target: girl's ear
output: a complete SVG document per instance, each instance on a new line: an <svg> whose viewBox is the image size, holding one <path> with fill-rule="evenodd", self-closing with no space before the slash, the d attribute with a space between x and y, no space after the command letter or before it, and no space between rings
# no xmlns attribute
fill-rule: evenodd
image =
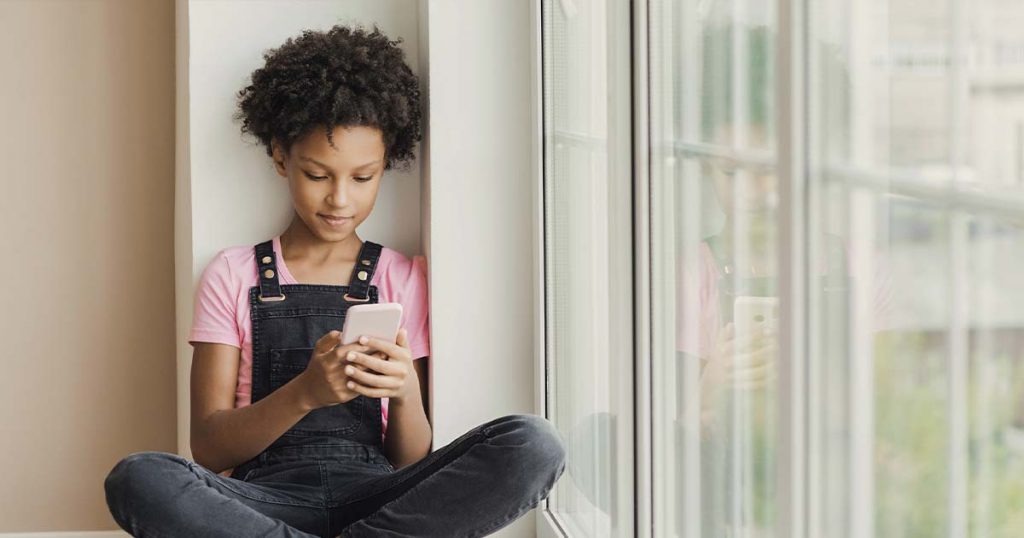
<svg viewBox="0 0 1024 538"><path fill-rule="evenodd" d="M287 177L287 172L285 164L286 158L287 156L276 139L273 139L271 143L272 149L272 159L274 163L274 166L278 174L283 177Z"/></svg>

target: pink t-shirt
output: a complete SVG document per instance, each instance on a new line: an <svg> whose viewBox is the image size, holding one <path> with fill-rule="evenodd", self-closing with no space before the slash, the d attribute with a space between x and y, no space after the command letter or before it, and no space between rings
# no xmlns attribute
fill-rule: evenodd
<svg viewBox="0 0 1024 538"><path fill-rule="evenodd" d="M249 289L259 284L254 245L230 246L218 252L203 271L195 293L193 322L189 336L189 343L198 342L222 343L239 347L241 351L236 391L235 408L251 405L252 346L250 307L248 300ZM429 356L429 308L425 256L415 256L411 259L395 250L383 246L370 284L378 288L379 303L396 302L403 306L402 325L406 330L412 357L416 359ZM273 238L280 284L298 284L283 260L279 234ZM382 422L386 433L388 411L388 398L382 398Z"/></svg>
<svg viewBox="0 0 1024 538"><path fill-rule="evenodd" d="M728 320L724 320L720 311L718 282L719 268L714 255L706 242L701 242L696 259L685 260L680 252L675 265L675 273L677 290L676 311L676 350L696 357L709 358L717 345L720 332ZM892 275L883 251L876 255L871 283L873 290L872 303L874 316L873 325L876 330L890 328L892 307L895 293ZM816 275L824 275L830 268L824 252L815 264ZM851 264L847 255L847 270L853 277L856 267Z"/></svg>

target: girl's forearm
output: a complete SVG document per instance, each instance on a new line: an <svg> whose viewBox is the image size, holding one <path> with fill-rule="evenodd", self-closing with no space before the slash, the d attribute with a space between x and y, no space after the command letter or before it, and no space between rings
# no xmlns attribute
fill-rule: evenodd
<svg viewBox="0 0 1024 538"><path fill-rule="evenodd" d="M300 376L251 405L239 408L215 411L199 424L193 423L191 427L191 446L194 458L197 463L217 473L244 463L257 455L305 416L312 408L304 397Z"/></svg>
<svg viewBox="0 0 1024 538"><path fill-rule="evenodd" d="M400 399L396 398L389 399L388 426L384 442L384 452L396 470L420 460L429 454L432 440L432 430L426 416L422 400L417 390L412 396ZM413 386L418 387L419 383L414 380Z"/></svg>

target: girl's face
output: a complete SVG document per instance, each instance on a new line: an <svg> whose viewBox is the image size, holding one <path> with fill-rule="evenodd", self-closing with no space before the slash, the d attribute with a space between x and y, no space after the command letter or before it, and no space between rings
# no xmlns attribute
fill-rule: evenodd
<svg viewBox="0 0 1024 538"><path fill-rule="evenodd" d="M320 127L294 143L289 154L285 154L278 144L273 143L273 158L277 172L283 177L287 178L295 212L313 235L326 242L336 242L348 238L369 215L374 206L384 169L385 147L381 130L373 127L357 126L353 127L335 127L332 133L335 148L329 144L324 130ZM327 217L342 217L338 221Z"/></svg>
<svg viewBox="0 0 1024 538"><path fill-rule="evenodd" d="M737 213L770 214L777 208L778 192L778 183L775 163L771 161L760 163L742 163L724 158L710 158L703 161L708 165L704 171L711 174L716 195L724 212L729 215ZM769 131L762 125L751 125L746 128L746 149L770 154ZM724 125L718 128L714 143L722 147L733 147L732 125Z"/></svg>
<svg viewBox="0 0 1024 538"><path fill-rule="evenodd" d="M776 209L777 201L777 180L774 165L758 165L738 164L725 159L710 159L714 188L723 211L728 214L741 213L769 213Z"/></svg>

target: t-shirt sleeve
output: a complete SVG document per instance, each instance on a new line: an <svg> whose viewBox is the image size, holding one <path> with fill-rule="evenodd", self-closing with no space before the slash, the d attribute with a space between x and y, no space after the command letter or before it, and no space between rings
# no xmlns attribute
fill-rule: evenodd
<svg viewBox="0 0 1024 538"><path fill-rule="evenodd" d="M681 254L676 263L676 349L678 357L696 357L708 359L714 350L721 325L719 317L716 271L713 256L706 243L701 243L697 256L687 260Z"/></svg>
<svg viewBox="0 0 1024 538"><path fill-rule="evenodd" d="M233 276L223 249L208 263L201 276L194 296L193 317L188 343L199 342L221 343L241 347L236 314L237 307L232 289Z"/></svg>
<svg viewBox="0 0 1024 538"><path fill-rule="evenodd" d="M393 275L397 302L402 303L403 313L401 326L406 329L408 342L413 359L430 356L429 327L429 302L426 260L425 256L414 256L410 263L402 264L397 272Z"/></svg>

